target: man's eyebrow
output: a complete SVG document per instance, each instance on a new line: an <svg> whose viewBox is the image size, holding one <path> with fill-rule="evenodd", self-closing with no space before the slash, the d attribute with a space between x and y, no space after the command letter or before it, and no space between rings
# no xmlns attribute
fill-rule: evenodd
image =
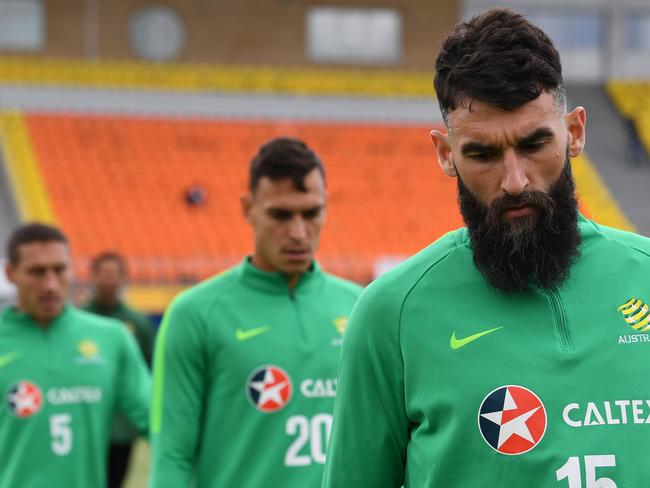
<svg viewBox="0 0 650 488"><path fill-rule="evenodd" d="M518 140L518 146L534 143L538 142L543 139L549 139L553 138L554 134L550 128L546 127L543 127L536 129L531 133L525 136Z"/></svg>
<svg viewBox="0 0 650 488"><path fill-rule="evenodd" d="M324 204L319 204L308 208L299 210L295 210L283 207L269 207L265 210L268 212L279 212L291 214L301 213L320 210L324 208Z"/></svg>
<svg viewBox="0 0 650 488"><path fill-rule="evenodd" d="M494 153L498 152L502 149L495 145L482 143L473 141L471 141L461 145L461 151L463 155L469 155L475 153ZM553 131L547 127L541 127L536 129L532 132L524 136L517 141L517 146L520 146L538 142L543 139L551 139L554 135Z"/></svg>
<svg viewBox="0 0 650 488"><path fill-rule="evenodd" d="M461 151L463 155L467 155L475 153L493 153L497 152L501 149L494 145L489 144L485 144L477 142L468 142L461 145Z"/></svg>

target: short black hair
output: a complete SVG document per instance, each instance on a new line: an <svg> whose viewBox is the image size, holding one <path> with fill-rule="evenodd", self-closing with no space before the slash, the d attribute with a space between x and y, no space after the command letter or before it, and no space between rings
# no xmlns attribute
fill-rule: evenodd
<svg viewBox="0 0 650 488"><path fill-rule="evenodd" d="M104 262L108 262L112 261L117 263L120 270L121 275L125 277L127 274L127 264L126 260L120 253L113 251L105 251L93 257L90 263L90 269L92 273L96 273Z"/></svg>
<svg viewBox="0 0 650 488"><path fill-rule="evenodd" d="M446 124L448 113L465 104L471 109L471 102L477 100L509 111L535 99L545 91L553 93L559 106L564 108L566 101L559 53L547 35L523 16L507 8L492 8L456 26L444 41L436 62L434 83L440 109Z"/></svg>
<svg viewBox="0 0 650 488"><path fill-rule="evenodd" d="M293 182L296 189L300 191L306 191L304 180L307 174L314 169L318 169L324 180L325 174L323 164L313 151L302 140L286 137L279 137L273 139L261 146L258 152L251 161L249 175L249 190L254 193L261 178L267 177L274 181L290 178Z"/></svg>
<svg viewBox="0 0 650 488"><path fill-rule="evenodd" d="M57 227L42 223L34 222L21 225L12 232L8 240L7 249L7 256L10 264L14 266L19 263L20 255L20 246L36 242L60 242L67 245L68 241L66 237Z"/></svg>

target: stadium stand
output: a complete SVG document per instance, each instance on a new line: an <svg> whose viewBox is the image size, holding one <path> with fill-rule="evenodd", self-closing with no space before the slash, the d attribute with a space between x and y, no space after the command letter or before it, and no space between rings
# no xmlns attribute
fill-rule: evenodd
<svg viewBox="0 0 650 488"><path fill-rule="evenodd" d="M650 81L646 80L633 81L613 80L607 84L608 92L612 98L615 104L624 117L633 120L640 138L645 148L646 152L650 153Z"/></svg>
<svg viewBox="0 0 650 488"><path fill-rule="evenodd" d="M461 224L454 200L454 184L436 169L424 127L274 122L179 120L43 114L28 114L26 121L45 185L59 222L70 236L77 259L77 276L84 279L87 259L110 243L130 257L134 277L139 281L175 283L198 280L239 260L251 240L238 208L238 195L245 190L247 164L256 147L268 139L279 134L295 135L308 141L326 162L331 193L328 222L320 258L328 269L359 281L370 281L376 259L407 256L426 245L433 237ZM182 198L185 190L197 182L206 189L207 199L203 205L189 207Z"/></svg>

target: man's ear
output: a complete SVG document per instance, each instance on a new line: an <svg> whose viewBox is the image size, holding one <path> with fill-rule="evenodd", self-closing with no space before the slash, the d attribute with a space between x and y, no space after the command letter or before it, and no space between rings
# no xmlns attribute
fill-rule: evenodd
<svg viewBox="0 0 650 488"><path fill-rule="evenodd" d="M579 106L572 111L566 114L565 118L569 135L569 144L568 142L569 154L572 157L576 157L582 153L585 143L586 133L585 129L586 125L586 112L584 108Z"/></svg>
<svg viewBox="0 0 650 488"><path fill-rule="evenodd" d="M6 265L5 266L5 273L7 278L11 283L15 284L14 269L12 265L7 261Z"/></svg>
<svg viewBox="0 0 650 488"><path fill-rule="evenodd" d="M451 147L448 133L444 133L437 130L432 130L430 133L430 137L436 151L438 157L438 161L444 173L448 176L453 177L457 177L457 172L451 156Z"/></svg>
<svg viewBox="0 0 650 488"><path fill-rule="evenodd" d="M243 215L246 221L250 223L251 221L251 213L253 205L253 195L249 192L240 195L240 203Z"/></svg>

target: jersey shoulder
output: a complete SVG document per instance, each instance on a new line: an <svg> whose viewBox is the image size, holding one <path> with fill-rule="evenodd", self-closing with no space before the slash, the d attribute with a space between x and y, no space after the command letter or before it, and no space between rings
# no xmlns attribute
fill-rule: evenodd
<svg viewBox="0 0 650 488"><path fill-rule="evenodd" d="M468 235L465 227L447 233L425 248L375 280L369 287L373 289L373 293L384 292L403 297L425 277L431 276L431 271L448 259L452 259L458 251L466 251L471 258ZM439 276L442 281L450 277Z"/></svg>
<svg viewBox="0 0 650 488"><path fill-rule="evenodd" d="M237 267L232 267L221 272L199 283L188 288L175 297L172 303L176 306L190 305L194 307L201 307L209 305L218 297L229 290L236 282L234 272Z"/></svg>
<svg viewBox="0 0 650 488"><path fill-rule="evenodd" d="M363 290L363 287L357 283L337 276L323 271L322 275L328 289L333 289L350 295L356 299L360 295Z"/></svg>
<svg viewBox="0 0 650 488"><path fill-rule="evenodd" d="M650 257L650 238L640 235L636 233L622 230L602 225L588 219L586 223L592 227L598 235L610 241L611 243L620 245L628 249L630 252L637 253Z"/></svg>
<svg viewBox="0 0 650 488"><path fill-rule="evenodd" d="M467 232L464 227L455 231L449 232L421 251L381 276L369 285L362 293L357 304L357 308L377 318L377 323L388 321L395 324L399 323L399 317L403 305L410 293L424 280L428 282L437 281L440 288L443 289L448 286L449 280L453 278L447 270L436 273L437 267L450 260L457 261L464 265L469 265L473 267Z"/></svg>
<svg viewBox="0 0 650 488"><path fill-rule="evenodd" d="M78 308L73 306L69 306L70 319L78 327L82 327L88 330L107 331L110 333L114 330L121 330L123 327L123 323L117 319L96 314L84 309Z"/></svg>
<svg viewBox="0 0 650 488"><path fill-rule="evenodd" d="M120 350L131 340L130 335L124 323L118 319L98 315L91 312L70 306L67 319L74 328L77 331L90 339L96 340L104 344L112 344Z"/></svg>
<svg viewBox="0 0 650 488"><path fill-rule="evenodd" d="M230 293L236 292L237 284L236 272L237 266L226 270L187 289L178 294L172 301L166 310L162 325L164 325L168 322L183 322L185 328L189 324L199 324L203 322L203 318L212 310L217 303Z"/></svg>

